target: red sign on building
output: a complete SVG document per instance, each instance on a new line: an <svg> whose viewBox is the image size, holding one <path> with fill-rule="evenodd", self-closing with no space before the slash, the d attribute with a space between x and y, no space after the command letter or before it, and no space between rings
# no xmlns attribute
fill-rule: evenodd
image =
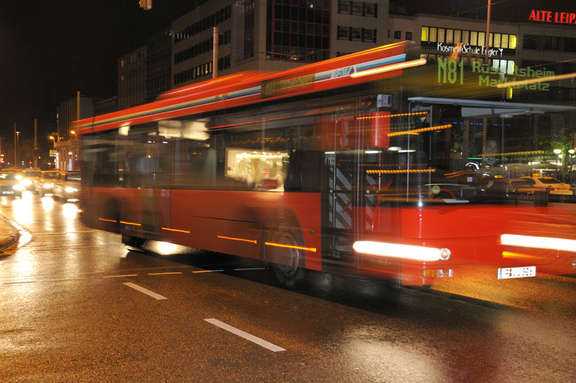
<svg viewBox="0 0 576 383"><path fill-rule="evenodd" d="M533 9L530 14L529 19L531 21L550 23L561 24L576 24L576 13L572 12L551 11L545 10L537 10Z"/></svg>

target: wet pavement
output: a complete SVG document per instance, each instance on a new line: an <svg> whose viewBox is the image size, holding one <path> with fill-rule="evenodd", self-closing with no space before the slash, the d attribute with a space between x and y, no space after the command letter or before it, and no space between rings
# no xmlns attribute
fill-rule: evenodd
<svg viewBox="0 0 576 383"><path fill-rule="evenodd" d="M439 286L430 291L415 289L391 289L375 282L315 274L310 288L302 292L279 288L261 264L228 256L202 252L164 257L128 251L120 242L119 236L81 226L76 206L27 194L21 199L1 199L1 212L32 235L14 254L0 258L0 382L123 382L534 382L576 382L576 279L571 277L550 277L493 284L483 283Z"/></svg>

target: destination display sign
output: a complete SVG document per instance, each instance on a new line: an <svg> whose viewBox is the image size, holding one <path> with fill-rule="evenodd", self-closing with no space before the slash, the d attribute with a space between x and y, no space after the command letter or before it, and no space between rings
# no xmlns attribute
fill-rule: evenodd
<svg viewBox="0 0 576 383"><path fill-rule="evenodd" d="M518 82L524 80L551 77L555 75L554 71L540 69L528 66L524 67L515 67L512 73L503 73L490 65L485 65L479 62L475 62L470 66L464 66L463 61L446 58L438 58L436 77L436 82L439 84L460 85L469 84L471 80L477 88L498 88L498 85L513 82ZM521 89L533 91L550 91L550 83L543 81L510 86L515 89Z"/></svg>

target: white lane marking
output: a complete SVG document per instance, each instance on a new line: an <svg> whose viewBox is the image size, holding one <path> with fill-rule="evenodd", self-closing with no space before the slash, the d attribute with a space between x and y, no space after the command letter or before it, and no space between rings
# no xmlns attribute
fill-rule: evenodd
<svg viewBox="0 0 576 383"><path fill-rule="evenodd" d="M184 274L181 272L155 272L151 273L147 273L147 275L152 276L170 275L179 275Z"/></svg>
<svg viewBox="0 0 576 383"><path fill-rule="evenodd" d="M157 300L166 300L167 298L163 296L145 288L130 282L124 282L123 284L136 290L150 296L151 297Z"/></svg>
<svg viewBox="0 0 576 383"><path fill-rule="evenodd" d="M220 328L252 342L257 344L262 347L267 349L273 352L277 352L286 351L284 348L280 347L260 338L243 331L227 324L214 318L204 319L204 320Z"/></svg>
<svg viewBox="0 0 576 383"><path fill-rule="evenodd" d="M191 272L194 273L211 273L218 272L222 272L225 270L195 270Z"/></svg>
<svg viewBox="0 0 576 383"><path fill-rule="evenodd" d="M237 268L232 270L237 271L250 271L261 270L265 270L265 268Z"/></svg>
<svg viewBox="0 0 576 383"><path fill-rule="evenodd" d="M135 277L139 275L137 274L125 274L123 275L107 275L102 277L105 278L116 278L131 277Z"/></svg>

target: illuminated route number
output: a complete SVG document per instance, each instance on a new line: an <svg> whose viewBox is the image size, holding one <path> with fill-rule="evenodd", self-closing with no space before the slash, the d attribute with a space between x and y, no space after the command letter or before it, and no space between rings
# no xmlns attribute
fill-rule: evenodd
<svg viewBox="0 0 576 383"><path fill-rule="evenodd" d="M448 58L444 58L440 57L438 59L437 82L443 84L449 83L450 84L457 84L455 83L463 84L464 71L463 66L463 61L458 61L454 59Z"/></svg>

